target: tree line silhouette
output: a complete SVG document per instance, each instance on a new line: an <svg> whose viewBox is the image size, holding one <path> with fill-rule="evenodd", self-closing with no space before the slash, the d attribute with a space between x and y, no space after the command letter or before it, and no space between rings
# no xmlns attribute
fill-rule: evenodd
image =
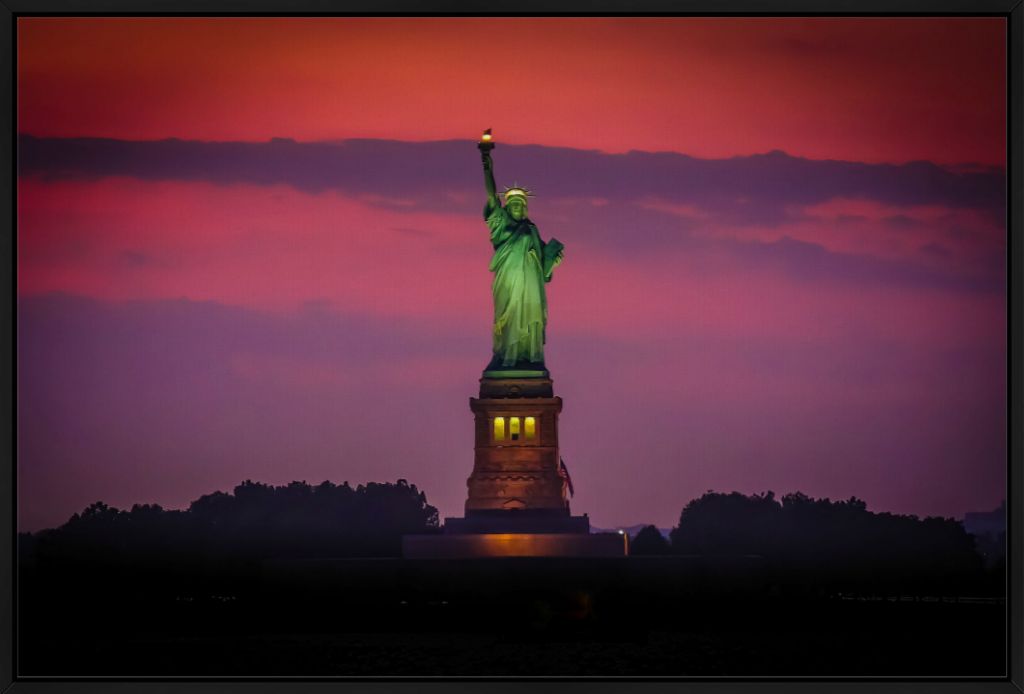
<svg viewBox="0 0 1024 694"><path fill-rule="evenodd" d="M439 532L438 511L415 486L405 481L360 485L295 482L278 487L247 480L228 493L217 491L194 500L186 510L166 510L157 505L135 505L126 512L97 501L58 528L20 535L20 558L25 564L42 569L89 565L120 565L125 572L159 566L175 573L215 573L269 559L303 559L400 556L402 535ZM759 558L768 567L812 578L818 584L862 588L883 582L894 590L956 592L976 584L985 566L974 539L956 519L868 512L865 502L854 497L844 501L818 500L796 491L777 500L772 492L751 495L709 492L687 503L667 540L654 526L646 526L631 542L632 555L742 556Z"/></svg>
<svg viewBox="0 0 1024 694"><path fill-rule="evenodd" d="M25 656L32 672L79 672L109 672L119 655L133 648L139 673L189 673L194 665L216 673L226 655L245 659L238 672L252 672L291 673L326 665L293 649L311 634L429 631L513 635L517 640L575 633L587 643L647 638L645 633L699 633L734 647L733 635L781 622L810 633L829 628L875 641L884 630L892 651L925 664L939 645L968 634L969 657L953 653L943 661L962 670L983 661L1001 632L1005 572L985 566L971 536L957 520L869 512L864 501L815 499L798 492L776 499L774 494L708 493L687 503L667 539L653 526L645 526L631 543L630 559L568 558L517 562L397 562L405 534L440 532L438 513L416 486L403 481L358 486L296 482L280 487L247 481L230 491L203 495L182 511L137 504L123 511L97 501L57 528L19 535L18 611ZM801 637L772 651L781 664L810 646ZM232 649L249 633L266 634L267 642L246 641L257 663ZM850 665L825 639L815 657ZM105 659L96 660L95 640L105 643ZM370 662L381 673L391 666L384 659ZM485 638L474 657L490 656ZM746 656L731 664L743 671ZM371 667L361 660L345 667Z"/></svg>
<svg viewBox="0 0 1024 694"><path fill-rule="evenodd" d="M93 565L119 565L125 574L157 567L171 580L175 574L224 573L270 559L309 559L400 556L402 534L439 532L437 509L429 505L425 493L403 479L393 483L371 483L354 487L327 481L314 486L300 481L277 487L247 480L228 493L218 491L201 496L185 510L166 510L156 505L135 505L127 512L96 502L57 528L19 534L20 559L28 566L44 570ZM794 491L777 499L772 491L749 495L711 491L687 503L667 540L653 525L644 527L631 542L630 553L637 556L756 557L770 568L813 577L814 583L854 589L884 585L893 591L955 593L978 587L980 579L998 583L997 571L988 570L973 537L954 519L870 512L858 497L836 502Z"/></svg>
<svg viewBox="0 0 1024 694"><path fill-rule="evenodd" d="M182 565L255 561L272 558L310 558L400 556L402 535L438 531L438 510L427 503L425 494L403 479L393 483L370 483L353 488L346 482L338 486L328 481L315 486L296 481L282 487L247 481L235 487L232 493L216 492L195 499L186 510L166 510L157 505L134 505L127 512L97 501L59 527L19 536L23 559L54 563L77 562Z"/></svg>
<svg viewBox="0 0 1024 694"><path fill-rule="evenodd" d="M844 501L812 498L800 492L788 494L777 500L771 491L761 494L719 493L709 492L685 505L678 524L665 539L655 526L646 526L631 543L632 555L748 556L761 558L770 569L785 569L791 578L810 577L824 590L833 587L856 591L908 593L955 594L979 589L984 581L984 560L972 537L956 519L869 512L864 501L853 497ZM990 585L998 577L987 576Z"/></svg>
<svg viewBox="0 0 1024 694"><path fill-rule="evenodd" d="M198 498L185 510L167 510L155 504L135 504L127 512L97 501L59 527L20 535L22 545L36 554L43 552L80 559L110 559L124 554L136 559L194 553L250 559L399 556L403 534L439 532L438 511L415 486L400 478L396 483L370 483L353 488L346 481L339 486L328 481L314 486L303 481L277 487L247 480L228 493L218 491ZM644 527L631 542L630 553L636 555L754 555L801 566L854 567L861 564L918 565L927 570L947 573L957 567L973 570L982 562L973 538L955 519L869 512L865 502L855 497L842 501L812 498L798 491L777 499L771 491L752 495L709 492L687 503L667 540L654 525Z"/></svg>

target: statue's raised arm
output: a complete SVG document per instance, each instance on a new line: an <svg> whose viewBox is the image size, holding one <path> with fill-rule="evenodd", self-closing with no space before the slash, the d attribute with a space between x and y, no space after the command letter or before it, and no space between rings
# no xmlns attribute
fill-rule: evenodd
<svg viewBox="0 0 1024 694"><path fill-rule="evenodd" d="M490 377L513 374L517 377L547 377L543 349L545 341L548 310L544 285L551 280L554 268L562 262L564 255L563 245L554 238L545 243L528 215L529 190L516 184L504 191L505 205L501 205L493 175L493 164L490 153L495 146L488 129L478 145L482 155L487 201L484 212L494 252L489 269L494 275L492 286L494 310L492 359L483 375Z"/></svg>
<svg viewBox="0 0 1024 694"><path fill-rule="evenodd" d="M485 186L487 193L487 206L490 211L501 204L497 195L496 185L493 174L493 161L490 153L495 144L491 141L490 128L484 134L479 146L481 152L484 172Z"/></svg>

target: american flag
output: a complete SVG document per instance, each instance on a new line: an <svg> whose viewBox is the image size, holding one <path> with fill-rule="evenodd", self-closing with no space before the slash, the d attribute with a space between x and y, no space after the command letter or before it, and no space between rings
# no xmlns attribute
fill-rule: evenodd
<svg viewBox="0 0 1024 694"><path fill-rule="evenodd" d="M570 497L574 497L574 490L570 475L568 470L563 460L560 456L560 468L564 475L566 479L570 496Z"/></svg>

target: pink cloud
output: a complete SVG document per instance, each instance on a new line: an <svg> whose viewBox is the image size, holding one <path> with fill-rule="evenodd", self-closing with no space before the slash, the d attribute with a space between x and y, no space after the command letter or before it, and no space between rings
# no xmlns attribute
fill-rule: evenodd
<svg viewBox="0 0 1024 694"><path fill-rule="evenodd" d="M957 345L981 337L995 339L1004 326L1005 301L990 295L976 295L930 287L905 288L806 281L770 269L752 270L724 254L666 252L631 264L597 253L580 250L560 270L559 283L548 286L555 331L593 333L609 337L656 338L663 335L710 334L748 339L787 338L806 340L864 335L903 340L916 344Z"/></svg>
<svg viewBox="0 0 1024 694"><path fill-rule="evenodd" d="M990 211L934 205L897 206L864 199L835 198L823 203L805 206L792 205L787 208L790 219L780 224L738 224L717 219L708 211L696 205L681 205L650 199L640 203L640 207L667 213L691 223L692 233L703 238L771 242L787 238L813 243L833 252L868 255L884 259L929 262L948 269L961 267L971 260L1006 251L1004 219ZM936 252L953 257L944 262L935 257Z"/></svg>
<svg viewBox="0 0 1024 694"><path fill-rule="evenodd" d="M427 310L445 320L482 306L487 299L468 287L486 284L489 250L485 225L464 215L383 210L333 193L310 195L287 187L221 186L201 183L143 182L131 179L112 178L86 183L43 183L33 180L19 181L19 292L27 294L61 291L109 299L186 297L275 310L291 309L309 300L329 301L341 309L414 316Z"/></svg>
<svg viewBox="0 0 1024 694"><path fill-rule="evenodd" d="M485 327L490 311L487 231L472 205L455 206L453 213L385 209L332 193L308 194L283 186L218 185L111 178L88 183L19 181L19 292L25 295L59 291L115 300L183 297L275 311L291 311L312 300L337 310L405 317L435 326L465 326L469 316ZM568 246L567 259L548 288L551 316L550 335L587 333L605 337L704 334L752 338L832 339L837 336L874 335L915 343L956 344L982 335L994 337L1005 303L992 297L924 286L899 288L828 281L828 277L807 280L772 266L752 267L728 245L670 248L628 257L588 244L586 230L573 228L570 217L555 226ZM903 209L857 201L837 200L805 210L813 219L769 229L703 228L698 233L719 240L745 234L747 241L770 242L786 237L803 239L834 251L864 253L883 258L916 257L925 242L946 236L927 227L909 230L886 225L895 212L924 223L969 225L981 238L962 239L958 254L935 261L956 268L984 249L998 250L1004 242L978 214L932 207ZM844 215L862 218L848 229L835 221Z"/></svg>

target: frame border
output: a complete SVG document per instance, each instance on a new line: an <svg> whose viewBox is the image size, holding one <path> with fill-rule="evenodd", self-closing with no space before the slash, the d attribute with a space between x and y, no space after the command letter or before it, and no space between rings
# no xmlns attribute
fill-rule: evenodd
<svg viewBox="0 0 1024 694"><path fill-rule="evenodd" d="M384 0L378 3L329 0L300 0L284 10L282 0L156 0L141 8L136 0L0 0L0 53L10 56L10 69L0 69L0 93L11 100L11 109L0 109L0 159L10 164L0 168L0 218L10 219L9 261L1 269L12 296L0 308L0 359L11 366L0 371L0 408L11 413L0 423L0 434L10 455L0 459L0 507L8 507L11 513L0 513L0 693L76 691L84 694L132 692L278 692L282 690L309 692L477 692L485 685L488 691L572 692L601 694L639 689L653 693L719 694L756 691L771 694L831 691L847 693L899 694L1024 693L1024 415L1024 208L1024 103L1024 0L649 0L625 10L623 0L605 0L552 10L541 0L519 0L513 13L471 0ZM62 16L99 17L113 15L134 16L357 16L380 15L443 16L855 16L1002 16L1007 18L1007 273L1008 348L1007 575L1007 678L933 678L895 681L881 678L726 678L579 680L546 677L513 679L491 678L426 679L382 677L375 679L308 678L130 679L17 678L15 538L16 520L15 495L16 481L15 393L16 221L15 198L16 164L16 21L17 17Z"/></svg>

